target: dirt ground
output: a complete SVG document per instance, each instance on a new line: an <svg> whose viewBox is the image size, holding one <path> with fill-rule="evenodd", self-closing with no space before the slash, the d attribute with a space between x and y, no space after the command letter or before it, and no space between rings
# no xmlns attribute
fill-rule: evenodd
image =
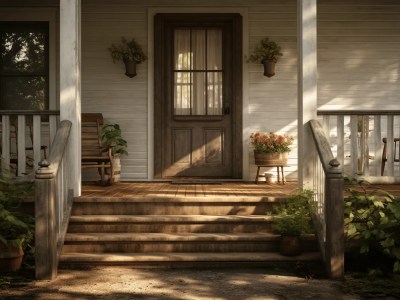
<svg viewBox="0 0 400 300"><path fill-rule="evenodd" d="M344 293L340 282L320 279L307 279L303 277L285 275L263 269L233 269L211 270L163 269L136 269L115 266L111 267L98 267L88 270L60 270L58 278L53 281L34 281L25 286L0 291L0 299L120 299L216 299L220 300L231 299L316 299L361 299L356 296L348 295Z"/></svg>

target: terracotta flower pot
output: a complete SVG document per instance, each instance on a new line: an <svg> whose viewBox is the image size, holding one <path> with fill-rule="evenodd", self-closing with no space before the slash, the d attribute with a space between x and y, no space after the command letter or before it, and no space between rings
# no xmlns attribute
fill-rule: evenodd
<svg viewBox="0 0 400 300"><path fill-rule="evenodd" d="M23 250L21 248L17 248L9 246L6 246L0 243L0 272L14 272L19 270L21 266L24 254Z"/></svg>
<svg viewBox="0 0 400 300"><path fill-rule="evenodd" d="M282 255L289 256L296 256L301 254L301 241L299 236L287 236L283 235L282 237L281 235L280 246L280 252Z"/></svg>
<svg viewBox="0 0 400 300"><path fill-rule="evenodd" d="M254 151L255 164L258 165L287 165L288 157L288 152L280 153L264 153L256 152Z"/></svg>

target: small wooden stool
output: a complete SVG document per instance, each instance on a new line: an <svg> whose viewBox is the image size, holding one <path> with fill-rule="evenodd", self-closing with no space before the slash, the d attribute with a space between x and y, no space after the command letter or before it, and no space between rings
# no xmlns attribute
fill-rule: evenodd
<svg viewBox="0 0 400 300"><path fill-rule="evenodd" d="M283 167L286 165L278 165L274 164L276 165L257 165L257 172L255 180L256 185L258 182L258 178L260 177L264 177L264 175L260 175L260 168L263 167L275 167L277 168L277 172L278 182L280 182L280 172L282 176L282 184L285 184L285 177Z"/></svg>

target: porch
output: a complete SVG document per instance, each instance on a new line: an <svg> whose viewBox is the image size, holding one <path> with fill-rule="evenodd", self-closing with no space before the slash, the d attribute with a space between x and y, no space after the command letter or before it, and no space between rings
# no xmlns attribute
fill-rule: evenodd
<svg viewBox="0 0 400 300"><path fill-rule="evenodd" d="M38 278L54 278L72 203L72 197L81 195L81 112L103 112L108 122L118 122L126 135L130 147L128 157L123 160L122 180L154 180L157 156L153 147L161 141L154 130L158 100L154 92L158 81L154 71L156 44L153 17L159 13L237 13L243 17L241 54L238 63L242 68L243 84L238 84L242 100L236 125L243 129L237 139L236 160L241 161L242 171L236 178L247 180L254 178L255 169L248 138L252 131L270 131L286 133L297 136L287 170L290 179L298 180L298 185L315 189L321 210L321 248L326 248L326 260L332 277L341 278L343 274L342 170L353 176L361 173L382 179L378 172L381 166L382 138L387 137L387 163L384 175L392 182L398 180L400 170L396 158L396 146L391 142L399 133L398 88L399 4L394 0L388 0L377 5L373 0L351 1L319 1L317 14L317 0L281 1L237 1L228 5L225 1L196 1L182 5L182 1L155 1L145 4L132 0L110 1L68 1L48 0L45 5L41 2L24 0L2 1L1 21L25 22L40 21L48 23L48 72L42 99L49 109L60 109L53 117L49 117L49 134L46 138L41 131L46 125L38 115L33 120L33 141L24 142L24 130L17 133L18 147L10 147L10 110L2 111L2 167L6 167L13 157L18 161L17 174L26 173L26 147L32 143L34 168L41 162L36 174L37 232ZM118 64L113 65L106 48L122 35L133 35L146 48L150 60L139 67L138 77L129 81L122 73ZM284 48L284 57L276 77L267 81L261 75L261 65L245 63L245 57L262 36L271 36ZM226 193L224 186L211 186L205 193L197 186L174 187L160 185L160 196L148 188L148 195L169 200L173 194L187 200L186 194L211 201L220 194ZM315 125L318 111L330 110L324 114L336 115L335 109L345 110L338 118L324 116L324 131ZM45 142L50 151L47 161L42 161L40 148ZM16 112L19 128L25 128L25 112ZM367 138L373 126L374 140ZM363 119L360 130L356 113ZM56 126L56 115L60 115L61 125ZM374 160L370 162L370 150L374 152ZM83 200L94 200L84 194ZM93 210L100 203L92 202ZM239 195L248 191L236 190ZM54 138L57 126L60 132ZM334 212L325 216L324 211ZM119 209L127 208L122 203ZM113 201L119 197L110 196Z"/></svg>

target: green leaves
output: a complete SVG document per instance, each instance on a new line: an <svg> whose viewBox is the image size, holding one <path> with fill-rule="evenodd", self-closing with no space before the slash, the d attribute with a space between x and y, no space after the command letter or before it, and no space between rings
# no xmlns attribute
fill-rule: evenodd
<svg viewBox="0 0 400 300"><path fill-rule="evenodd" d="M22 202L25 197L30 194L33 189L33 184L30 182L26 183L18 183L15 181L10 173L3 172L0 176L0 243L17 247L25 247L33 240L33 218L29 215L22 212L20 208Z"/></svg>
<svg viewBox="0 0 400 300"><path fill-rule="evenodd" d="M314 213L316 209L315 204L313 200L313 192L309 190L300 190L292 195L281 205L274 207L273 222L273 230L279 234L284 235L299 235L303 233L308 233L312 232L311 217L312 213Z"/></svg>
<svg viewBox="0 0 400 300"><path fill-rule="evenodd" d="M122 133L119 125L117 124L106 124L102 126L101 137L102 147L106 148L111 147L112 147L112 155L120 154L121 155L126 155L128 154L127 149L127 141L121 137Z"/></svg>
<svg viewBox="0 0 400 300"><path fill-rule="evenodd" d="M393 271L399 271L400 249L400 199L393 196L385 191L372 189L363 182L358 182L357 188L350 188L346 191L350 196L345 201L345 214L344 219L346 236L347 240L358 240L354 243L349 243L354 247L355 244L360 254L367 254L373 249L392 258L394 262Z"/></svg>
<svg viewBox="0 0 400 300"><path fill-rule="evenodd" d="M125 37L121 37L121 44L118 45L112 44L110 48L109 49L111 55L114 63L119 60L128 61L133 61L137 63L141 63L147 59L147 57L144 53L140 45L133 39L132 38L129 42Z"/></svg>
<svg viewBox="0 0 400 300"><path fill-rule="evenodd" d="M259 62L263 63L266 61L272 61L276 63L279 59L283 55L281 51L281 47L275 42L266 37L266 38L262 39L255 47L252 54L251 54L247 60L249 62Z"/></svg>

